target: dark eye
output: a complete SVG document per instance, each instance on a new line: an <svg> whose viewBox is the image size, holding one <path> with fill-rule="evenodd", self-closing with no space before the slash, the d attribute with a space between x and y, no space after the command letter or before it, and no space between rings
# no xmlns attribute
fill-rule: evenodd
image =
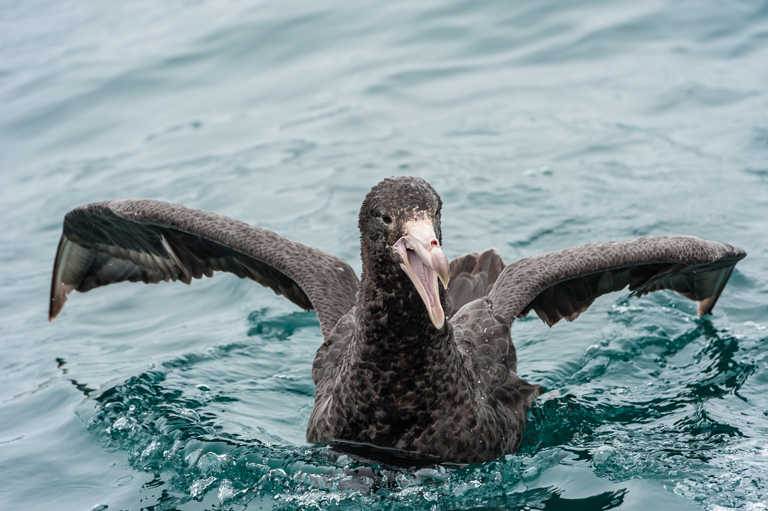
<svg viewBox="0 0 768 511"><path fill-rule="evenodd" d="M388 214L384 213L381 216L381 218L385 224L390 224L392 223L392 219Z"/></svg>

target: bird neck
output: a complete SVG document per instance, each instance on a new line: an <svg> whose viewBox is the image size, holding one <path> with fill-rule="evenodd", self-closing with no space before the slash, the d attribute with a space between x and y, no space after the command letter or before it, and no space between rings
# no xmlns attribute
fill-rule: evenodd
<svg viewBox="0 0 768 511"><path fill-rule="evenodd" d="M390 264L388 268L364 269L361 282L361 291L358 297L358 308L362 313L359 318L358 331L362 357L369 360L379 360L390 368L396 360L406 365L432 364L440 359L454 357L453 334L451 325L447 320L441 330L436 329L430 320L426 307L417 290L406 274L398 267L393 272ZM440 301L447 318L450 312L445 292L441 288Z"/></svg>

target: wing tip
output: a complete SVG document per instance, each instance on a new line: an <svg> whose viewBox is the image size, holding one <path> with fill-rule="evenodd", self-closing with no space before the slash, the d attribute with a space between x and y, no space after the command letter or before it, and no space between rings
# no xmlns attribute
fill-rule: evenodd
<svg viewBox="0 0 768 511"><path fill-rule="evenodd" d="M717 280L714 291L711 295L698 301L697 306L697 312L698 316L703 316L711 314L713 309L717 302L721 294L728 282L735 268L735 262L733 265L722 271ZM743 258L746 254L745 253L739 260Z"/></svg>
<svg viewBox="0 0 768 511"><path fill-rule="evenodd" d="M68 248L68 244L71 243L64 234L62 234L58 245L53 268L48 315L48 321L51 322L57 317L63 306L63 302L57 299L57 291L61 286L61 271L62 261ZM64 300L66 300L66 296L65 294Z"/></svg>
<svg viewBox="0 0 768 511"><path fill-rule="evenodd" d="M56 319L62 310L69 294L74 288L73 286L67 285L60 281L52 283L57 287L52 288L48 314L48 321L51 322Z"/></svg>
<svg viewBox="0 0 768 511"><path fill-rule="evenodd" d="M80 247L66 236L62 234L56 253L52 277L48 318L49 322L53 321L60 313L67 299L67 295L79 285L85 270L90 266L93 257L88 250Z"/></svg>
<svg viewBox="0 0 768 511"><path fill-rule="evenodd" d="M49 306L49 310L48 319L49 322L53 322L62 310L64 304L63 301L58 301L54 298L51 298L51 302Z"/></svg>
<svg viewBox="0 0 768 511"><path fill-rule="evenodd" d="M697 315L701 317L702 316L711 315L716 302L719 295L718 296L714 296L701 300L697 302Z"/></svg>

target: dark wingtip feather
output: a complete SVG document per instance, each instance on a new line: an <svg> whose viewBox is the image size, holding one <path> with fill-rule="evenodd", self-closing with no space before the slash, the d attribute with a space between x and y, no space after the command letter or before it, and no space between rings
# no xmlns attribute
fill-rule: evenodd
<svg viewBox="0 0 768 511"><path fill-rule="evenodd" d="M697 306L697 315L702 316L711 314L714 307L718 300L734 269L733 265L722 270L713 276L715 280L714 285L708 293L708 296L698 301ZM744 258L743 256L738 259Z"/></svg>
<svg viewBox="0 0 768 511"><path fill-rule="evenodd" d="M67 295L79 286L83 278L92 264L95 254L90 250L80 246L68 239L66 235L62 235L58 247L53 270L49 309L49 322L54 320L61 311L67 299Z"/></svg>
<svg viewBox="0 0 768 511"><path fill-rule="evenodd" d="M746 252L738 247L687 236L665 236L613 242L597 243L521 259L506 268L491 293L495 314L509 324L517 317L523 317L532 309L551 327L560 316L572 321L599 296L628 287L632 296L640 296L662 289L671 290L698 303L698 315L705 315L711 313L737 262L746 256Z"/></svg>
<svg viewBox="0 0 768 511"><path fill-rule="evenodd" d="M53 270L51 285L49 308L49 322L53 321L58 315L63 308L67 293L61 291L62 285L60 271L62 267L62 260L63 250L69 242L63 234L58 245Z"/></svg>

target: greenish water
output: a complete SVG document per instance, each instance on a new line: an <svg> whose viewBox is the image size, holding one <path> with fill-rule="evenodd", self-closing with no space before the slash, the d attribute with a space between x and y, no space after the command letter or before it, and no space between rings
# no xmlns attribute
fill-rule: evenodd
<svg viewBox="0 0 768 511"><path fill-rule="evenodd" d="M768 3L756 1L538 2L266 2L210 1L58 2L0 1L0 509L14 509L412 509L683 510L768 510ZM520 452L482 465L401 470L331 454L325 446L307 445L303 436L314 398L309 366L322 337L316 318L257 285L223 274L191 285L119 285L72 296L57 322L46 323L49 278L63 215L77 204L110 198L143 197L171 201L236 217L337 255L360 271L356 214L363 196L382 176L422 175L442 194L444 248L449 258L494 245L507 260L596 241L652 235L689 234L738 245L748 250L710 318L696 319L693 303L670 293L629 300L626 293L603 297L575 322L548 328L536 318L516 322L513 328L521 375L547 389L534 405Z"/></svg>

